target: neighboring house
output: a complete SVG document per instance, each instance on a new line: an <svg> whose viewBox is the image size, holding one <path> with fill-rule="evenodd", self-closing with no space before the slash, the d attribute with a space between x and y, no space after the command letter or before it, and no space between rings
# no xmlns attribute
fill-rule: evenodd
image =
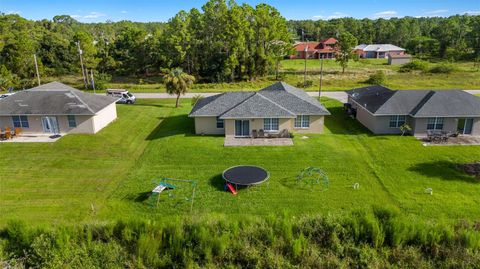
<svg viewBox="0 0 480 269"><path fill-rule="evenodd" d="M322 133L324 126L324 116L331 115L315 98L311 97L302 90L293 87L285 83L279 82L257 92L228 92L205 98L197 102L188 116L195 119L195 132L198 134L213 134L224 135L227 137L251 137L253 130L262 130L266 133L270 132L274 133L278 133L285 129L291 132L306 133Z"/></svg>
<svg viewBox="0 0 480 269"><path fill-rule="evenodd" d="M6 98L0 100L0 128L4 129L8 127L12 128L21 128L23 133L38 134L53 134L82 133L93 134L99 131L117 118L115 99L110 97L86 93L58 82L52 82L41 86L19 92Z"/></svg>
<svg viewBox="0 0 480 269"><path fill-rule="evenodd" d="M400 90L396 91L380 86L371 86L347 91L348 97L348 102L351 106L356 117L362 124L376 134L397 134L401 133L399 127L406 123L412 128L412 134L416 136L422 137L427 135L427 130L442 130L451 133L457 133L467 135L480 136L480 98L460 90Z"/></svg>
<svg viewBox="0 0 480 269"><path fill-rule="evenodd" d="M319 42L301 42L294 45L295 50L297 54L289 56L292 59L321 59L319 58L330 59L335 58L335 54L337 50L336 45L338 41L334 38L329 38Z"/></svg>
<svg viewBox="0 0 480 269"><path fill-rule="evenodd" d="M408 63L412 61L412 56L408 54L404 54L402 55L388 55L388 64L391 65L399 65Z"/></svg>
<svg viewBox="0 0 480 269"><path fill-rule="evenodd" d="M399 47L391 44L372 44L368 45L364 44L362 44L355 47L354 50L361 58L387 58L389 54L390 55L404 55L405 53L405 49Z"/></svg>

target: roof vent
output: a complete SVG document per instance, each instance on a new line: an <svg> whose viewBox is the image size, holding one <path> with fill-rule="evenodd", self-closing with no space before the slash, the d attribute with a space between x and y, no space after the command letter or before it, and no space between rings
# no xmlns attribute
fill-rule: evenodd
<svg viewBox="0 0 480 269"><path fill-rule="evenodd" d="M73 93L67 92L66 91L65 95L70 98L75 98L75 95L71 94Z"/></svg>

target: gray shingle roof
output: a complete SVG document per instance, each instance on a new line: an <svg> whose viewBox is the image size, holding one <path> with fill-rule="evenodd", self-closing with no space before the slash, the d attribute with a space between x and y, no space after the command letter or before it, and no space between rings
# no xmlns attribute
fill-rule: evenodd
<svg viewBox="0 0 480 269"><path fill-rule="evenodd" d="M278 118L293 118L299 115L331 115L317 100L311 97L303 91L295 88L287 84L279 82L272 85L258 92L229 92L205 98L198 102L191 111L189 117L215 116L223 118L269 118L273 117Z"/></svg>
<svg viewBox="0 0 480 269"><path fill-rule="evenodd" d="M233 108L227 111L220 116L221 119L250 118L295 118L295 114L291 112L270 100L258 93L255 93L250 97L245 100Z"/></svg>
<svg viewBox="0 0 480 269"><path fill-rule="evenodd" d="M479 98L461 90L445 90L443 91L435 91L428 100L426 100L425 104L416 111L414 111L414 117L424 117L435 116L439 117L466 116L480 116L480 98Z"/></svg>
<svg viewBox="0 0 480 269"><path fill-rule="evenodd" d="M347 91L347 94L351 96L353 100L355 100L358 104L362 106L372 113L376 113L376 112L389 98L393 96L394 91L382 86L370 86L368 87L360 88Z"/></svg>
<svg viewBox="0 0 480 269"><path fill-rule="evenodd" d="M262 95L297 115L330 115L330 113L314 98L310 96L304 91L294 87L282 82L278 82L258 92Z"/></svg>
<svg viewBox="0 0 480 269"><path fill-rule="evenodd" d="M355 50L359 49L365 51L383 52L394 51L404 51L406 50L402 48L391 44L371 44L365 45L367 44L362 44L360 45L359 45L354 48Z"/></svg>
<svg viewBox="0 0 480 269"><path fill-rule="evenodd" d="M58 82L52 82L41 86L19 92L6 98L0 100L0 115L94 115L101 110L111 104L116 102L117 99L110 97L85 93L71 87Z"/></svg>
<svg viewBox="0 0 480 269"><path fill-rule="evenodd" d="M371 86L369 87L355 89L347 92L353 100L373 114L378 115L410 115L414 117L444 117L467 116L480 116L480 98L474 96L461 90L408 90L394 91L381 86Z"/></svg>
<svg viewBox="0 0 480 269"><path fill-rule="evenodd" d="M224 93L204 98L197 102L193 108L189 116L191 117L204 116L219 116L255 94L252 92L227 92Z"/></svg>

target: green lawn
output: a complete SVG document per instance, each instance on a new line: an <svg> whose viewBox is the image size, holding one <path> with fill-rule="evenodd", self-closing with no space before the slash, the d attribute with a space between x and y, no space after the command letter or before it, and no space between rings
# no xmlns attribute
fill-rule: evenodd
<svg viewBox="0 0 480 269"><path fill-rule="evenodd" d="M480 89L480 72L474 68L473 62L454 62L455 71L450 74L412 73L398 73L400 66L393 66L387 65L387 59L362 59L358 61L352 61L344 74L342 74L340 65L334 60L324 60L324 90L329 91L349 90L353 88L367 86L364 82L372 74L379 70L383 70L387 75L387 81L385 85L394 89ZM261 89L275 82L275 77L271 75L256 80L230 83L198 83L193 86L191 92L217 92L245 90L250 91ZM135 92L166 92L160 77L151 77L142 79L129 77L114 77L108 88L123 88ZM304 60L283 60L281 64L281 80L295 86L302 86L304 77ZM307 78L314 84L306 90L315 91L319 89L319 81L320 65L318 60L307 60L307 67L308 73ZM44 81L58 80L82 88L82 80L80 76L46 77ZM433 62L429 64L430 68L445 62Z"/></svg>
<svg viewBox="0 0 480 269"><path fill-rule="evenodd" d="M292 216L311 213L340 214L359 208L369 208L373 205L390 205L400 208L405 215L421 219L479 219L480 183L456 169L455 164L480 160L480 146L425 147L413 137L386 136L373 136L356 122L344 115L338 101L324 100L333 116L326 118L326 134L310 135L307 140L296 135L294 147L260 147L224 148L222 137L193 136L193 121L185 116L190 110L189 102L184 101L184 108L174 109L172 100L140 100L135 106L118 106L119 119L96 135L69 135L52 144L0 144L3 159L0 169L1 178L0 185L0 224L4 224L8 219L17 218L33 223L67 223L139 218L158 219L192 216L208 219L212 217L235 218L245 215L264 215L283 212ZM221 172L228 167L239 164L251 164L265 167L271 174L269 184L241 191L237 197L223 191ZM189 203L183 197L190 189L182 183L174 198L164 194L157 209L144 198L153 187L152 180L159 176L198 180L198 185L193 212L189 212ZM319 188L295 184L297 172L308 166L320 167L326 171L330 179L329 190L321 192ZM433 196L424 193L425 188L433 188ZM360 190L352 189L353 183L360 183Z"/></svg>

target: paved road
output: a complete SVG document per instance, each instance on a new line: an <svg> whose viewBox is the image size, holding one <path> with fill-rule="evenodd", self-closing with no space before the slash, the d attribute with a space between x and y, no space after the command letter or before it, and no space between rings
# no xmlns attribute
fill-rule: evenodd
<svg viewBox="0 0 480 269"><path fill-rule="evenodd" d="M168 93L134 93L135 96L140 99L162 99L175 98L175 96L167 94ZM331 92L324 92L323 91L322 96L327 97L338 100L339 101L343 103L347 102L347 95L345 92L341 91L333 91ZM180 98L191 98L196 95L201 95L204 97L206 97L218 94L219 93L188 93L184 95ZM480 94L480 90L466 90L466 92L477 95L478 94ZM318 96L318 92L306 92L311 96L316 97Z"/></svg>
<svg viewBox="0 0 480 269"><path fill-rule="evenodd" d="M173 95L170 95L166 93L134 93L135 96L140 99L160 99L177 98ZM340 92L326 92L322 93L322 97L323 96L331 98L336 99L342 102L346 102L347 100L347 96L345 92L338 91ZM188 93L180 97L183 98L192 98L192 97L200 94L204 97L207 97L212 96L217 94L219 93ZM311 96L317 97L318 96L318 92L306 92Z"/></svg>

